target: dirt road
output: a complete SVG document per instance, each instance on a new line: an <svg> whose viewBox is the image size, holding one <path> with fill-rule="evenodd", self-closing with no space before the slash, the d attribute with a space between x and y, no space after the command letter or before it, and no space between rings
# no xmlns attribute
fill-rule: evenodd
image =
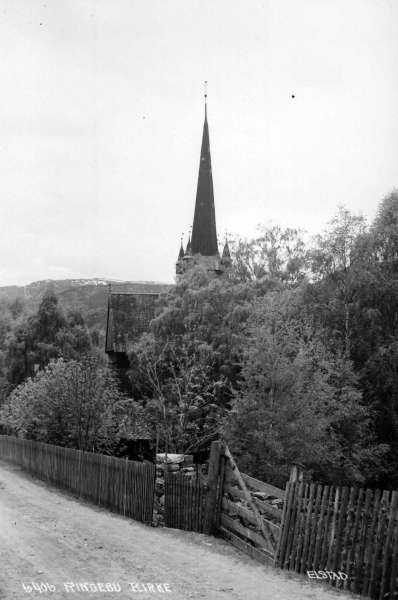
<svg viewBox="0 0 398 600"><path fill-rule="evenodd" d="M325 588L317 582L259 565L220 540L202 535L167 529L155 529L110 513L45 485L17 468L0 461L0 599L21 600L28 597L60 599L67 598L83 599L96 598L128 600L132 599L179 600L197 599L222 600L285 600L298 599L336 600L351 597ZM32 589L32 582L44 584L40 589Z"/></svg>

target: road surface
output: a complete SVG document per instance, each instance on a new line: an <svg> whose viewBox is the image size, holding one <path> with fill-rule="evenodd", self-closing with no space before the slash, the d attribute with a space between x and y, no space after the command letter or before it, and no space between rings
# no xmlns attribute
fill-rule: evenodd
<svg viewBox="0 0 398 600"><path fill-rule="evenodd" d="M195 599L228 600L341 600L353 597L326 587L315 580L307 581L304 577L277 570L258 564L221 540L199 534L163 528L153 528L122 517L74 498L33 478L16 467L0 461L0 600L23 600L27 598L77 599L82 600L94 598L129 600L156 599L182 600Z"/></svg>

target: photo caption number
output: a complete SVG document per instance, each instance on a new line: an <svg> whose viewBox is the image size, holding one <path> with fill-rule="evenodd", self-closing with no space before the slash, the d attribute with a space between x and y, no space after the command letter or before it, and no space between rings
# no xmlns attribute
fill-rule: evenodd
<svg viewBox="0 0 398 600"><path fill-rule="evenodd" d="M22 588L26 593L30 593L35 592L40 594L47 593L52 593L56 591L56 586L52 584L45 582L35 582L32 581L28 582L22 582Z"/></svg>

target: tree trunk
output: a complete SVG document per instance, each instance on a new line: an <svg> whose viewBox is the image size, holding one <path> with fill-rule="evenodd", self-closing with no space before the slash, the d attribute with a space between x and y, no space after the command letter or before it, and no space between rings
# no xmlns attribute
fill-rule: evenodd
<svg viewBox="0 0 398 600"><path fill-rule="evenodd" d="M350 357L350 339L349 328L350 324L349 319L349 305L347 301L345 301L345 323L344 327L345 333L345 355L348 360Z"/></svg>

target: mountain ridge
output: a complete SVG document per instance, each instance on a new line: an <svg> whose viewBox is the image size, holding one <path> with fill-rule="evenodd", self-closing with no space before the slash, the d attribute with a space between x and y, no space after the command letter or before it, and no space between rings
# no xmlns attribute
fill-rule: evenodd
<svg viewBox="0 0 398 600"><path fill-rule="evenodd" d="M88 328L97 331L102 345L104 344L107 314L108 297L110 285L131 285L135 286L145 284L166 285L173 285L154 281L132 281L103 278L75 278L58 280L50 279L35 281L25 286L0 286L0 302L4 305L17 301L21 302L25 313L32 313L36 311L46 291L50 289L57 295L60 307L66 312L78 310L82 315Z"/></svg>
<svg viewBox="0 0 398 600"><path fill-rule="evenodd" d="M12 301L18 298L33 298L39 295L42 296L49 287L57 294L61 293L72 288L77 288L89 286L98 287L106 287L113 284L141 284L170 285L165 283L152 280L148 281L124 280L105 278L97 278L78 278L56 279L47 279L34 281L26 285L8 285L0 286L0 298L5 298Z"/></svg>

